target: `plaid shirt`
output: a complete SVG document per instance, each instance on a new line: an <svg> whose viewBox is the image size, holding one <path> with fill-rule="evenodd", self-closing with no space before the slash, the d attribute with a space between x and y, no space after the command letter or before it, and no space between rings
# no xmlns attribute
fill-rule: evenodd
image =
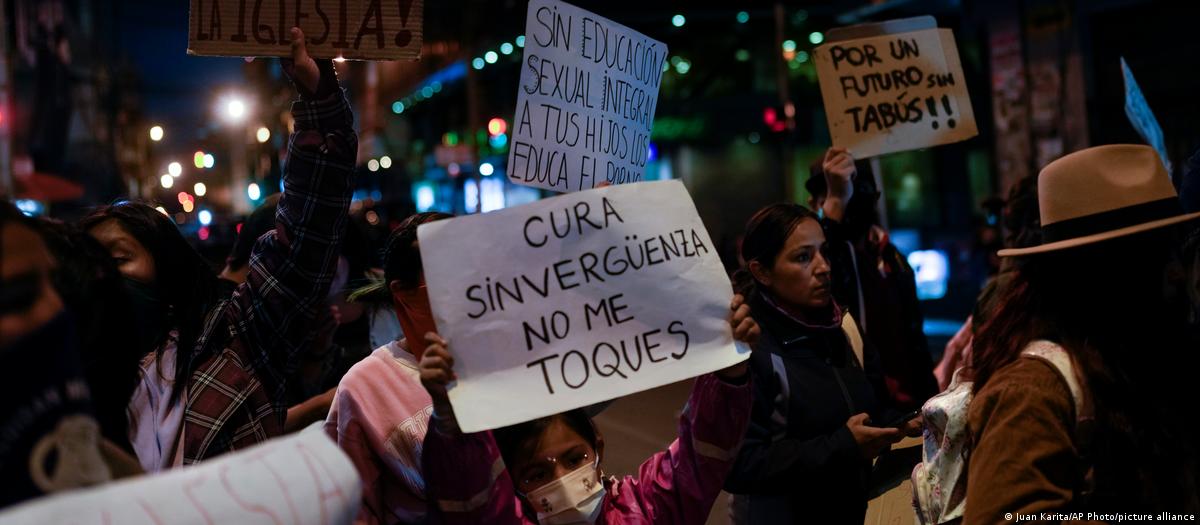
<svg viewBox="0 0 1200 525"><path fill-rule="evenodd" d="M182 442L183 464L193 463L233 450L245 448L282 434L286 411L286 379L296 371L299 357L314 340L317 313L326 306L326 295L335 270L339 246L347 223L357 145L352 112L344 94L340 92L322 101L299 100L292 105L295 127L284 172L284 192L278 204L275 229L257 240L252 254L248 279L210 313L203 331L189 359L198 364L187 383Z"/></svg>

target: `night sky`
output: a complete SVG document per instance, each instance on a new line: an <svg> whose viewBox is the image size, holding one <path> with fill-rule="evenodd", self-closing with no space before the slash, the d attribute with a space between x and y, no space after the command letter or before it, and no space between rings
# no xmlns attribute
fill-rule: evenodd
<svg viewBox="0 0 1200 525"><path fill-rule="evenodd" d="M223 90L242 81L241 58L187 56L189 3L185 1L135 0L118 4L120 24L118 48L137 67L141 75L144 113L148 121L161 123L166 129L166 148L189 148L201 127L212 124L217 97Z"/></svg>

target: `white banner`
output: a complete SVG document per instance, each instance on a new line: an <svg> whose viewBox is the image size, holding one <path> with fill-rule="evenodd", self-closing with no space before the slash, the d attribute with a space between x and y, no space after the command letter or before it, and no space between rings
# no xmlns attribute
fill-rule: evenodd
<svg viewBox="0 0 1200 525"><path fill-rule="evenodd" d="M668 55L666 45L602 17L557 0L531 0L528 9L522 70L506 172L514 183L562 192L589 189L604 181L616 184L643 180L649 149L649 141L663 68Z"/></svg>
<svg viewBox="0 0 1200 525"><path fill-rule="evenodd" d="M733 288L686 188L678 180L614 186L565 195L514 208L423 224L418 231L425 278L436 323L455 357L458 380L448 391L460 426L467 432L496 428L581 407L714 371L744 360L749 354L734 346L728 321Z"/></svg>
<svg viewBox="0 0 1200 525"><path fill-rule="evenodd" d="M0 513L0 525L69 523L81 525L92 524L152 525L171 524L350 524L361 505L361 480L351 462L316 424L296 435L272 440L244 451L225 455L199 465L179 468L162 473L39 499Z"/></svg>

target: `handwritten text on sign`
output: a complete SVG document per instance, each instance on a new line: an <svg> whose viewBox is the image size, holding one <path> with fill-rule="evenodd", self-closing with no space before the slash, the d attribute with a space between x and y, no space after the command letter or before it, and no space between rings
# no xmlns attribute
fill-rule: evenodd
<svg viewBox="0 0 1200 525"><path fill-rule="evenodd" d="M249 449L194 466L36 500L0 513L0 525L39 523L105 524L202 524L225 523L250 524L349 524L360 508L361 481L351 462L317 425L292 436L272 440Z"/></svg>
<svg viewBox="0 0 1200 525"><path fill-rule="evenodd" d="M859 158L961 141L976 135L977 131L952 33L946 28L919 31L828 43L817 49L816 62L821 88L834 145L848 148Z"/></svg>
<svg viewBox="0 0 1200 525"><path fill-rule="evenodd" d="M305 32L309 54L318 58L379 59L415 59L419 57L423 38L423 0L191 0L188 53L196 55L241 56L290 56L290 27L299 27Z"/></svg>
<svg viewBox="0 0 1200 525"><path fill-rule="evenodd" d="M642 181L648 157L649 141L664 61L668 58L666 45L604 18L556 0L532 0L528 9L524 55L507 172L514 183L564 192L591 189L604 180L614 184Z"/></svg>
<svg viewBox="0 0 1200 525"><path fill-rule="evenodd" d="M434 319L456 358L458 381L448 392L460 425L467 432L500 427L600 402L723 368L746 358L733 345L728 320L732 288L712 243L684 186L678 180L615 186L562 196L496 212L428 223L417 230Z"/></svg>

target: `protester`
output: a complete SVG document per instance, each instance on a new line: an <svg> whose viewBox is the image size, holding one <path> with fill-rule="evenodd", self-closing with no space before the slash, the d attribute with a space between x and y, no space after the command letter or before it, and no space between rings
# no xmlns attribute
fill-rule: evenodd
<svg viewBox="0 0 1200 525"><path fill-rule="evenodd" d="M969 366L974 336L991 317L1016 271L1012 259L1001 258L998 273L987 281L978 297L972 313L947 344L940 360L934 370L940 392L950 388L954 373L961 367ZM1003 244L1009 248L1023 248L1037 245L1040 241L1040 232L1037 196L1037 176L1028 176L1014 184L1003 207L1003 224L1007 232Z"/></svg>
<svg viewBox="0 0 1200 525"><path fill-rule="evenodd" d="M356 521L363 523L411 523L424 521L427 511L426 485L421 466L422 445L433 409L432 400L421 385L418 365L425 348L424 333L436 331L425 286L416 232L419 224L451 217L447 214L432 212L410 216L389 236L384 253L384 281L380 285L388 290L392 298L393 314L403 328L404 338L383 345L350 369L339 383L324 429L350 457L363 481L363 502Z"/></svg>
<svg viewBox="0 0 1200 525"><path fill-rule="evenodd" d="M797 204L775 204L759 210L747 223L741 251L746 266L736 277L755 318L762 326L763 336L750 360L755 389L750 425L725 489L735 495L732 508L734 523L862 523L865 514L871 460L907 434L916 434L921 426L915 421L895 423L898 428L881 428L901 414L893 409L874 348L862 344L858 329L833 298L831 269L825 255L826 241L817 215Z"/></svg>
<svg viewBox="0 0 1200 525"><path fill-rule="evenodd" d="M347 302L346 297L354 275L366 275L365 244L352 225L346 229L333 278L327 297L327 310L320 314L316 323L316 336L306 352L301 353L298 370L288 378L287 399L289 407L285 424L285 433L295 432L327 417L338 381L352 365L366 356L365 347L367 338L364 308L359 304ZM275 220L280 194L270 196L246 218L239 229L233 248L219 277L231 293L237 286L246 281L250 266L250 259L255 241L275 228Z"/></svg>
<svg viewBox="0 0 1200 525"><path fill-rule="evenodd" d="M141 463L150 472L182 464L188 464L279 435L283 431L288 376L313 340L315 322L325 309L327 292L334 273L339 242L346 223L357 140L352 126L353 118L330 61L316 62L308 56L300 29L292 29L292 61L284 64L302 98L293 105L296 132L291 142L274 232L257 240L246 281L228 298L217 297L216 279L165 216L144 204L124 203L100 209L84 221L85 228L111 251L143 315L140 349L146 349L142 379L129 405L130 439Z"/></svg>
<svg viewBox="0 0 1200 525"><path fill-rule="evenodd" d="M678 438L665 449L642 463L637 476L605 478L601 467L605 446L603 436L582 408L491 431L463 434L458 428L445 388L454 378L454 360L441 336L430 332L426 337L427 346L420 363L421 379L433 400L434 410L423 453L429 497L441 522L505 524L523 523L660 524L704 524L731 465L729 460L739 444L747 422L751 400L748 368L745 362L698 378L680 420ZM735 339L753 344L760 332L741 296L734 296L730 321Z"/></svg>
<svg viewBox="0 0 1200 525"><path fill-rule="evenodd" d="M1001 251L1000 256L1021 258L1012 282L992 317L977 335L971 371L975 392L968 411L970 450L964 523L1012 523L1006 513L1021 515L1045 511L1151 512L1194 513L1200 510L1197 414L1191 387L1197 364L1195 345L1186 335L1186 302L1178 279L1177 259L1181 236L1200 214L1184 214L1167 174L1154 149L1146 146L1117 145L1089 148L1052 162L1041 173L1038 180L1043 240L1039 246Z"/></svg>
<svg viewBox="0 0 1200 525"><path fill-rule="evenodd" d="M100 428L92 414L89 393L79 352L74 322L53 284L52 272L56 264L33 223L8 202L0 202L0 370L5 375L0 383L0 393L5 401L0 407L0 487L0 508L45 494L100 483L110 479L111 474L100 453Z"/></svg>
<svg viewBox="0 0 1200 525"><path fill-rule="evenodd" d="M822 159L810 167L811 175L806 184L815 205L823 214L822 224L827 242L827 262L832 266L833 296L853 314L867 341L878 351L887 390L897 407L912 410L920 407L923 402L938 391L924 328L923 317L916 291L915 274L902 253L890 242L887 232L880 225L877 202L881 195L869 173L860 177L852 154L846 148L828 148Z"/></svg>

